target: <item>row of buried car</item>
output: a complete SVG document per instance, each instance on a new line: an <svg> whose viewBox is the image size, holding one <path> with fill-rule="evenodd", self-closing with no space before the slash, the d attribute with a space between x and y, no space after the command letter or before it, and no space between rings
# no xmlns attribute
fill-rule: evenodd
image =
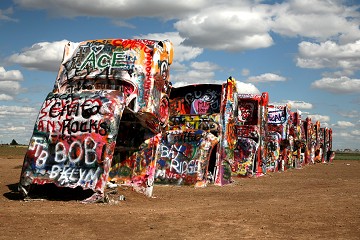
<svg viewBox="0 0 360 240"><path fill-rule="evenodd" d="M93 194L84 202L93 202L103 198L108 183L126 185L148 196L152 196L154 184L192 185L202 187L210 183L221 185L232 183L234 178L260 176L269 172L284 171L289 168L299 168L310 163L331 161L333 157L332 146L332 130L328 128L321 128L319 122L314 123L308 118L302 120L300 111L291 111L289 105L277 106L269 105L269 97L267 91L259 95L239 94L235 79L230 77L222 84L196 84L172 88L169 76L170 69L173 59L173 46L169 40L161 41L141 39L101 39L66 45L62 62L53 89L47 96L39 112L24 160L18 189L24 197L30 196L33 187L51 184L59 188L80 188L84 190L92 190Z"/></svg>

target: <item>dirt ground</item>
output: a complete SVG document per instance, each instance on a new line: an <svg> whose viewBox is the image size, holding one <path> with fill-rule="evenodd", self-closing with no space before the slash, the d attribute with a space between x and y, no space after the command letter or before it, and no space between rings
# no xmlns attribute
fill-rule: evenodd
<svg viewBox="0 0 360 240"><path fill-rule="evenodd" d="M319 164L306 166L302 169L292 169L282 173L274 173L261 177L236 180L234 184L222 187L211 185L205 188L166 186L154 186L154 198L149 198L122 187L118 187L119 194L126 196L124 201L118 201L118 196L109 203L85 204L70 199L25 201L19 198L16 188L19 178L23 159L0 157L0 239L171 239L360 239L360 161L336 161L332 164Z"/></svg>

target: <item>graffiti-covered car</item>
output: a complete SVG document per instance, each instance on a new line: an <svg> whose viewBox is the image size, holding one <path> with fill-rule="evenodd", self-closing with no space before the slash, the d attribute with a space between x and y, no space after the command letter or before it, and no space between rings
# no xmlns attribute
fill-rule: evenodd
<svg viewBox="0 0 360 240"><path fill-rule="evenodd" d="M48 94L37 117L27 153L25 157L20 178L19 189L24 196L28 195L32 186L50 183L60 187L91 189L95 194L87 200L94 201L98 198L103 196L105 186L110 177L116 178L119 173L115 167L138 150L142 143L162 131L168 120L169 68L172 62L173 54L173 48L170 40L160 41L141 39L101 39L66 45L62 62L54 86L53 91ZM154 156L147 155L143 158L147 163L140 168L132 168L129 178L136 177L137 181L132 181L148 187L146 181L153 176ZM131 134L125 133L135 128L139 130Z"/></svg>
<svg viewBox="0 0 360 240"><path fill-rule="evenodd" d="M269 158L268 165L268 171L273 172L280 170L284 171L288 166L288 165L292 165L291 160L292 162L293 142L293 136L289 135L290 127L290 115L291 117L290 105L286 104L287 105L268 105L268 154Z"/></svg>
<svg viewBox="0 0 360 240"><path fill-rule="evenodd" d="M305 139L303 139L302 128L301 129L302 122L301 115L301 111L297 110L295 111L291 111L290 116L290 127L289 136L292 136L293 140L292 159L293 159L292 166L294 168L301 168L304 164L304 152L301 151L302 147L300 146L304 145L304 143ZM290 163L289 166L291 166Z"/></svg>
<svg viewBox="0 0 360 240"><path fill-rule="evenodd" d="M238 115L236 127L237 144L236 145L234 156L236 163L233 167L233 173L240 177L247 177L258 176L266 174L266 167L267 161L266 146L267 138L266 140L267 126L267 106L269 99L268 93L264 91L261 95L253 94L238 94Z"/></svg>
<svg viewBox="0 0 360 240"><path fill-rule="evenodd" d="M155 181L160 184L182 184L199 186L203 186L207 183L208 176L213 176L215 172L216 151L215 146L219 141L218 137L220 134L220 112L222 84L191 84L172 88L170 96L170 113L168 130L161 144L156 177Z"/></svg>
<svg viewBox="0 0 360 240"><path fill-rule="evenodd" d="M174 139L182 139L181 145L178 140L166 143L167 145L161 145L165 150L158 162L158 173L156 181L165 183L172 182L194 184L197 186L205 186L208 181L213 182L218 185L222 185L231 182L231 164L233 164L234 148L236 140L234 129L234 124L236 108L236 81L231 76L225 83L217 84L196 84L173 88L171 91L170 108L169 129L165 134L171 135L175 134ZM183 141L190 141L191 145L184 146ZM186 166L186 172L182 166Z"/></svg>
<svg viewBox="0 0 360 240"><path fill-rule="evenodd" d="M325 127L320 129L320 133L321 135L320 139L321 143L320 144L322 147L322 162L325 163L333 162L333 160L335 156L335 152L333 151L332 150L332 129L327 127Z"/></svg>

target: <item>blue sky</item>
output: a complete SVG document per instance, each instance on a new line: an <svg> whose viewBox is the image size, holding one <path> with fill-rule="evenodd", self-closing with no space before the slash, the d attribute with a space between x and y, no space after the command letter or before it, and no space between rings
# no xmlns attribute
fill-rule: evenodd
<svg viewBox="0 0 360 240"><path fill-rule="evenodd" d="M322 127L331 127L333 131L333 149L360 149L360 4L355 0L301 0L281 1L188 0L178 1L156 0L109 0L105 1L97 0L1 0L0 7L0 143L10 143L13 138L19 143L28 144L39 109L46 96L52 89L61 60L65 43L104 38L146 38L159 40L170 39L175 46L174 59L170 74L173 85L180 85L184 83L223 82L230 76L236 77L240 91L246 93L269 92L270 103L281 104L290 102L293 110L302 110L303 120L309 115L313 121L320 120Z"/></svg>

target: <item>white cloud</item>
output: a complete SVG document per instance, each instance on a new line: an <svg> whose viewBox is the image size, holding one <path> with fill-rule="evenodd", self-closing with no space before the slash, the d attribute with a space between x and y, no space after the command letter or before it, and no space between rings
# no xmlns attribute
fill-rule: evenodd
<svg viewBox="0 0 360 240"><path fill-rule="evenodd" d="M178 32L169 32L165 33L157 33L147 34L136 36L134 36L134 38L155 39L160 40L164 40L168 39L172 42L174 49L174 61L182 62L191 60L202 54L203 50L202 48L187 46L186 47L183 43L185 39L185 38L181 37Z"/></svg>
<svg viewBox="0 0 360 240"><path fill-rule="evenodd" d="M18 70L14 70L6 71L5 68L4 68L0 66L0 81L19 81L23 80L23 76L21 72Z"/></svg>
<svg viewBox="0 0 360 240"><path fill-rule="evenodd" d="M10 101L14 99L14 97L7 94L1 93L0 94L0 101ZM1 85L0 83L0 87L1 89Z"/></svg>
<svg viewBox="0 0 360 240"><path fill-rule="evenodd" d="M38 110L32 107L11 106L10 106L9 106L4 105L0 106L0 117L9 117L13 118L15 116L20 117L18 116L23 116L36 115L38 112Z"/></svg>
<svg viewBox="0 0 360 240"><path fill-rule="evenodd" d="M339 78L324 78L316 81L311 84L312 89L313 88L321 89L334 93L340 93L338 94L347 93L360 93L360 79L351 79L347 77L341 77Z"/></svg>
<svg viewBox="0 0 360 240"><path fill-rule="evenodd" d="M321 127L325 127L323 128L327 127L331 127L331 125L327 122L321 122Z"/></svg>
<svg viewBox="0 0 360 240"><path fill-rule="evenodd" d="M330 120L330 117L328 116L316 114L309 114L308 117L311 118L312 122L320 121L318 122L322 123L331 121Z"/></svg>
<svg viewBox="0 0 360 240"><path fill-rule="evenodd" d="M350 134L356 137L360 137L360 130L354 130L350 132Z"/></svg>
<svg viewBox="0 0 360 240"><path fill-rule="evenodd" d="M291 37L302 36L316 39L320 41L339 37L344 42L350 42L360 38L360 32L358 27L359 23L356 19L359 19L359 13L356 6L350 7L343 4L343 1L303 0L293 0L279 4L273 6L272 10L273 18L272 16L271 28L274 32Z"/></svg>
<svg viewBox="0 0 360 240"><path fill-rule="evenodd" d="M19 64L24 67L30 69L34 70L34 69L38 70L47 71L58 71L63 55L65 45L70 41L65 40L60 41L50 42L41 42L34 44L29 48L25 49L20 53L14 54L8 57L7 61L14 64Z"/></svg>
<svg viewBox="0 0 360 240"><path fill-rule="evenodd" d="M0 81L0 99L3 100L13 100L13 97L19 94L22 90L21 86L20 86L19 82L15 81Z"/></svg>
<svg viewBox="0 0 360 240"><path fill-rule="evenodd" d="M335 136L339 136L345 139L351 138L351 134L347 132L339 132L333 131L333 138Z"/></svg>
<svg viewBox="0 0 360 240"><path fill-rule="evenodd" d="M157 33L135 36L133 38L155 39L162 40L169 39L173 43L174 51L174 61L171 67L171 74L170 79L174 87L178 87L180 82L183 85L198 83L213 83L217 82L213 79L215 75L215 71L220 67L213 63L207 61L205 62L200 62L196 61L189 64L182 64L184 62L194 59L204 52L202 48L186 46L183 43L185 39L180 36L178 32L168 32L166 33Z"/></svg>
<svg viewBox="0 0 360 240"><path fill-rule="evenodd" d="M336 124L336 126L343 128L352 127L353 127L356 125L352 123L347 121L338 121Z"/></svg>
<svg viewBox="0 0 360 240"><path fill-rule="evenodd" d="M270 73L266 73L258 76L252 76L247 79L248 82L258 83L263 82L283 81L286 81L286 78L276 74Z"/></svg>
<svg viewBox="0 0 360 240"><path fill-rule="evenodd" d="M239 94L251 94L260 95L261 93L254 85L250 83L246 83L238 81L237 82L237 90Z"/></svg>
<svg viewBox="0 0 360 240"><path fill-rule="evenodd" d="M340 115L344 117L353 118L360 118L360 112L355 110L350 110L352 111L344 112L339 112Z"/></svg>
<svg viewBox="0 0 360 240"><path fill-rule="evenodd" d="M36 118L38 114L38 110L32 107L20 106L8 106L2 105L0 108L0 137L2 141L6 141L10 142L14 138L18 143L27 144L31 136Z"/></svg>
<svg viewBox="0 0 360 240"><path fill-rule="evenodd" d="M286 103L290 104L292 110L293 109L312 109L313 107L314 106L310 103L309 103L302 101L290 100L286 100Z"/></svg>
<svg viewBox="0 0 360 240"><path fill-rule="evenodd" d="M299 45L299 55L296 59L297 65L302 68L328 68L341 69L350 73L360 69L360 39L354 42L341 45L337 43L332 41L328 41L320 43L302 42Z"/></svg>
<svg viewBox="0 0 360 240"><path fill-rule="evenodd" d="M175 71L171 76L171 80L174 85L177 82L186 82L190 84L201 83L212 83L216 81L213 79L215 75L214 71L209 71L205 69L197 69L195 70L190 67L191 68L184 71ZM225 79L224 81L221 82L225 82Z"/></svg>
<svg viewBox="0 0 360 240"><path fill-rule="evenodd" d="M117 17L121 16L122 18L127 19L138 16L144 17L158 17L168 19L181 16L198 10L206 6L207 1L203 0L199 0L195 1L191 0L174 1L154 0L145 1L139 0L124 0L120 1L116 0L109 0L105 1L99 0L92 0L90 5L88 0L77 0L76 3L72 0L64 0L60 1L56 0L49 0L45 1L41 0L15 0L15 2L22 7L36 9L46 9L52 15L66 17L84 16L105 17Z"/></svg>
<svg viewBox="0 0 360 240"><path fill-rule="evenodd" d="M220 67L215 64L207 61L205 62L193 62L191 63L191 67L196 70L207 71L213 71L217 69L220 69L218 68Z"/></svg>
<svg viewBox="0 0 360 240"><path fill-rule="evenodd" d="M330 39L338 39L343 43L350 43L360 38L358 6L347 6L341 1L328 1L316 0L312 1L294 0L271 4L265 4L257 0L238 1L226 0L191 0L175 1L153 0L124 0L120 1L112 0L107 1L93 0L90 5L87 0L65 0L61 1L55 0L14 0L20 7L32 9L44 9L54 16L65 17L87 16L113 18L117 19L113 23L118 24L122 27L134 27L123 20L139 17L159 18L165 20L174 20L174 26L185 41L186 45L217 50L240 51L251 49L265 48L273 45L273 40L269 32L273 32L292 37L302 36L324 41Z"/></svg>
<svg viewBox="0 0 360 240"><path fill-rule="evenodd" d="M213 5L200 10L198 13L179 20L173 25L180 33L180 35L186 38L185 44L195 46L217 50L240 51L251 49L265 48L272 45L273 41L269 33L268 15L263 7L249 4L238 4L233 1L222 1L223 4Z"/></svg>
<svg viewBox="0 0 360 240"><path fill-rule="evenodd" d="M175 82L172 86L178 88L176 87L181 87L189 85L189 83L184 81L177 81L179 82Z"/></svg>

